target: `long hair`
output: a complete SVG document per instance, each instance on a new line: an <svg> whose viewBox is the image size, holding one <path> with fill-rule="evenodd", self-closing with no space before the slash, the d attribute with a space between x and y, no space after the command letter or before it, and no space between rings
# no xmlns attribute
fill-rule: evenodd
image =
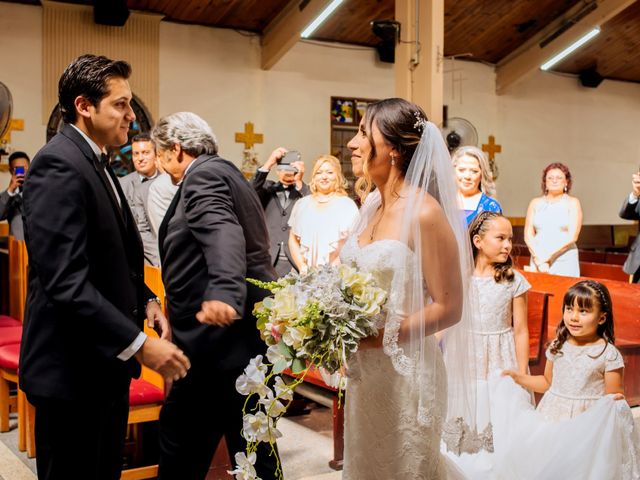
<svg viewBox="0 0 640 480"><path fill-rule="evenodd" d="M585 280L577 283L570 287L564 296L562 312L564 316L564 308L576 306L581 309L592 310L597 310L605 315L605 322L597 327L597 335L608 343L614 344L615 340L614 331L614 320L610 293L605 285L594 280ZM562 319L556 330L556 338L550 343L550 352L555 355L561 352L562 347L570 334ZM600 355L605 351L603 350Z"/></svg>
<svg viewBox="0 0 640 480"><path fill-rule="evenodd" d="M496 193L495 183L493 179L493 174L486 156L482 150L474 146L464 146L456 149L452 155L452 161L455 168L462 157L467 156L471 157L477 160L481 173L480 190L486 195L490 197L494 197Z"/></svg>
<svg viewBox="0 0 640 480"><path fill-rule="evenodd" d="M328 163L332 166L336 173L335 190L336 194L341 196L348 195L346 190L348 183L343 174L340 162L335 156L329 155L322 155L315 160L311 175L311 179L309 185L310 190L313 194L317 193L316 176L318 171L324 163Z"/></svg>
<svg viewBox="0 0 640 480"><path fill-rule="evenodd" d="M477 234L482 239L489 230L491 225L496 218L501 217L507 219L501 214L496 212L484 211L476 216L468 227L474 262L475 264L479 250L472 241ZM505 281L512 282L515 276L513 270L513 259L509 253L506 262L496 263L493 264L494 272L494 279L498 284Z"/></svg>
<svg viewBox="0 0 640 480"><path fill-rule="evenodd" d="M377 154L371 128L375 123L385 142L395 148L399 154L399 165L403 178L406 174L412 158L421 138L421 130L417 125L418 117L427 121L426 115L420 107L401 98L390 98L368 104L365 114L366 133L371 147L371 153L369 158L363 159L363 176L358 179L355 185L355 190L362 202L371 191L373 186L371 178L368 172L368 164Z"/></svg>

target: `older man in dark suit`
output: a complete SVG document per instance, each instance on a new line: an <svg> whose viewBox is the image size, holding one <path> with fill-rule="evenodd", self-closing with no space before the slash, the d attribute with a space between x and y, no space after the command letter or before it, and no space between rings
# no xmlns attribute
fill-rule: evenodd
<svg viewBox="0 0 640 480"><path fill-rule="evenodd" d="M281 159L287 152L286 148L280 147L274 150L265 164L258 169L251 181L252 185L259 197L265 212L266 221L270 240L270 251L273 263L278 277L282 277L296 268L289 249L288 244L290 227L288 223L294 204L302 197L311 194L308 185L303 182L304 170L304 165L302 161L294 162L286 169L277 169L278 181L274 182L266 179L271 169L278 164Z"/></svg>
<svg viewBox="0 0 640 480"><path fill-rule="evenodd" d="M179 188L160 227L159 242L168 309L175 342L191 358L192 366L187 377L174 383L161 413L159 479L204 479L220 438L224 435L231 456L245 450L246 443L241 436L244 397L235 390L235 382L252 357L265 353L266 347L260 338L252 311L255 303L263 299L267 292L248 283L246 277L267 281L273 280L275 276L269 253L269 242L263 212L257 196L236 166L218 156L216 140L207 123L194 113L182 112L161 119L152 132L160 163ZM256 468L259 477L265 480L274 478L276 460L263 443L260 448Z"/></svg>
<svg viewBox="0 0 640 480"><path fill-rule="evenodd" d="M640 221L640 172L637 172L632 175L632 191L629 196L624 202L618 215L623 219ZM640 283L640 235L637 235L623 267L625 272L633 276L633 283Z"/></svg>
<svg viewBox="0 0 640 480"><path fill-rule="evenodd" d="M126 144L130 123L136 118L130 106L132 94L128 84L130 66L125 62L84 54L67 67L59 81L59 100L65 126L34 158L25 181L24 198L25 234L29 257L29 277L24 329L20 352L20 385L36 408L35 427L38 479L96 479L115 480L120 478L127 420L130 379L140 373L140 363L160 372L167 379L179 379L186 375L190 362L170 340L170 329L155 296L144 284L142 244L126 200L115 176L106 161L105 147ZM145 316L161 330L161 339L147 337L142 331ZM77 429L69 427L73 421L89 422L79 439Z"/></svg>

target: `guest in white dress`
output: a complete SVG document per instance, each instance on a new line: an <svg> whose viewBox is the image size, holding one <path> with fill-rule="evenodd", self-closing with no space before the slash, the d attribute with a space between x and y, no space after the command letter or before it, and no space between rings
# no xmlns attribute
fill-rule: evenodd
<svg viewBox="0 0 640 480"><path fill-rule="evenodd" d="M547 360L544 375L533 376L510 370L504 372L507 376L495 381L495 390L505 392L514 387L509 377L522 386L545 394L536 411L522 401L522 392L512 395L513 402L491 405L497 440L504 441L496 462L497 478L522 479L628 480L640 478L639 441L630 409L623 396L623 378L624 362L621 354L614 346L614 324L610 294L604 285L591 279L577 283L568 290L563 301L563 321L558 327L556 338L547 350Z"/></svg>
<svg viewBox="0 0 640 480"><path fill-rule="evenodd" d="M576 244L582 224L582 209L578 199L569 195L572 184L571 174L568 168L562 163L552 163L543 170L542 185L543 196L534 199L530 202L527 213L525 225L525 241L529 249L531 257L529 266L531 270L566 276L580 277L578 250Z"/></svg>
<svg viewBox="0 0 640 480"><path fill-rule="evenodd" d="M336 259L338 254L337 249L339 242L347 237L358 215L358 209L354 201L347 196L346 191L347 182L342 173L339 161L335 156L323 155L315 161L309 186L312 194L298 200L294 206L289 220L289 224L291 228L289 238L289 250L298 270L303 273L307 271L309 267L330 263Z"/></svg>

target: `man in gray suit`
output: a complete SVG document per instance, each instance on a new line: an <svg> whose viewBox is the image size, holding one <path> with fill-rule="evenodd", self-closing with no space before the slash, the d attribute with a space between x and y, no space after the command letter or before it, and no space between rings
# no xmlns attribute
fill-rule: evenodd
<svg viewBox="0 0 640 480"><path fill-rule="evenodd" d="M159 258L157 236L150 224L147 210L148 202L149 188L158 176L158 170L156 164L156 154L153 142L148 134L142 133L132 138L132 158L135 171L119 179L120 183L128 203L131 209L143 242L145 263L155 266L159 266Z"/></svg>
<svg viewBox="0 0 640 480"><path fill-rule="evenodd" d="M30 164L30 160L25 152L14 152L9 157L8 161L11 174L11 179L7 190L0 194L0 220L8 220L10 234L19 240L24 240L23 224L22 215L23 210L22 201L22 188L25 176Z"/></svg>
<svg viewBox="0 0 640 480"><path fill-rule="evenodd" d="M278 277L282 277L291 271L295 266L288 248L289 232L290 228L288 223L294 204L301 198L310 193L308 185L303 183L304 169L304 163L300 161L290 164L297 170L277 170L278 182L268 181L267 177L270 171L288 151L281 147L273 151L266 163L258 169L251 181L252 185L259 197L265 212L266 222L268 228L270 241L270 250L272 261Z"/></svg>
<svg viewBox="0 0 640 480"><path fill-rule="evenodd" d="M640 221L640 171L632 174L632 191L627 199L626 198L618 215L623 219ZM638 235L630 249L629 255L623 267L624 271L633 276L633 283L640 283L640 235Z"/></svg>

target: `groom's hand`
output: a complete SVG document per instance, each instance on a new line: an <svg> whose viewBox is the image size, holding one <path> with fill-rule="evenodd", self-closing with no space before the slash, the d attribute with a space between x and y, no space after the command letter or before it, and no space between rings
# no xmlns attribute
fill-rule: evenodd
<svg viewBox="0 0 640 480"><path fill-rule="evenodd" d="M201 311L196 314L196 318L200 323L213 325L216 326L230 326L235 321L242 317L240 317L234 308L223 302L216 300L202 302Z"/></svg>
<svg viewBox="0 0 640 480"><path fill-rule="evenodd" d="M183 352L174 344L168 341L149 336L135 355L136 359L142 364L161 374L166 381L175 381L185 377L191 365L189 360Z"/></svg>

